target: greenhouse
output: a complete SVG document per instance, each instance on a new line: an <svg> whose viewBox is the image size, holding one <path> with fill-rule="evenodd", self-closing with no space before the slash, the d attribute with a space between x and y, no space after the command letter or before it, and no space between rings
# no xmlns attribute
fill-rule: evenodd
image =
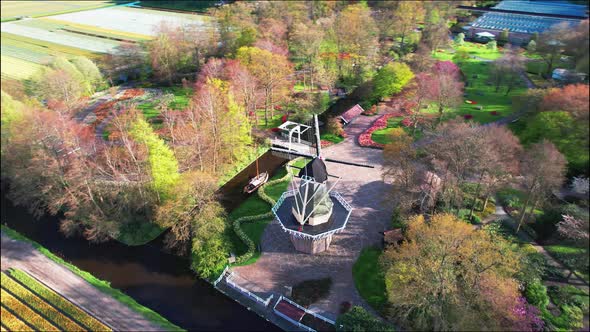
<svg viewBox="0 0 590 332"><path fill-rule="evenodd" d="M474 28L496 30L502 30L507 29L511 32L523 33L526 34L541 33L547 30L552 26L559 23L566 22L572 25L579 24L578 20L545 17L521 14L497 13L487 12L470 25Z"/></svg>
<svg viewBox="0 0 590 332"><path fill-rule="evenodd" d="M541 14L560 15L578 17L583 18L587 17L586 12L588 7L581 5L573 4L565 2L534 1L516 0L512 0L510 1L503 1L494 7L492 8L497 9L526 12L530 13Z"/></svg>

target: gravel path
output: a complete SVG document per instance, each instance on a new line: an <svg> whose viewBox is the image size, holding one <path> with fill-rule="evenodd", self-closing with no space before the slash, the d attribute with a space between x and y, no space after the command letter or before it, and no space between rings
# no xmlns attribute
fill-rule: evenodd
<svg viewBox="0 0 590 332"><path fill-rule="evenodd" d="M334 236L330 249L315 256L296 252L288 237L275 220L266 229L262 238L262 256L255 264L232 268L241 276L248 281L241 286L266 292L274 292L284 294L287 286L292 286L305 280L331 277L332 286L328 297L312 305L311 309L334 320L339 312L339 307L342 302L349 301L355 305L361 305L371 310L358 293L354 284L352 273L352 267L363 247L380 244L382 236L378 233L388 228L394 206L383 205L384 194L389 191L389 186L382 181L382 154L381 150L360 147L357 143L357 136L369 126L378 116L360 116L345 128L348 136L343 142L333 145L322 150L322 156L364 164L375 165L374 169L356 167L327 162L328 173L343 177L334 190L339 192L352 205L353 210L345 230Z"/></svg>
<svg viewBox="0 0 590 332"><path fill-rule="evenodd" d="M31 244L15 240L2 233L1 238L1 266L2 272L12 267L25 271L41 281L54 290L101 321L118 331L159 331L163 330L160 326L156 325L117 300L103 293L65 267L51 260L34 248Z"/></svg>

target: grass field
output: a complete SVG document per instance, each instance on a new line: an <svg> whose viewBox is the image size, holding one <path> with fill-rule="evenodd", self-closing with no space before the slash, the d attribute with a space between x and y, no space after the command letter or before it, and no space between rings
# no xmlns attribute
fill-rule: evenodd
<svg viewBox="0 0 590 332"><path fill-rule="evenodd" d="M377 311L382 312L387 302L384 274L379 263L379 259L382 253L381 249L372 247L363 249L359 257L353 266L353 277L355 285L361 296Z"/></svg>
<svg viewBox="0 0 590 332"><path fill-rule="evenodd" d="M470 104L464 103L460 106L446 111L445 119L468 115L472 117L472 120L481 123L487 123L492 122L513 113L512 102L512 97L523 94L526 90L524 82L511 90L506 96L506 88L502 86L497 93L494 86L489 81L490 62L476 59L468 59L457 64L461 69L469 85L465 87L466 100L476 101L476 104ZM444 54L438 53L433 56L438 60L450 60L449 54Z"/></svg>
<svg viewBox="0 0 590 332"><path fill-rule="evenodd" d="M543 246L551 255L575 270L578 275L579 275L587 282L589 281L588 260L587 255L587 251L583 248L570 245L560 244L562 245L549 245Z"/></svg>
<svg viewBox="0 0 590 332"><path fill-rule="evenodd" d="M27 61L10 56L2 54L0 57L1 69L2 76L5 76L9 78L18 80L23 79L27 79L35 73L41 68L41 65L28 61Z"/></svg>
<svg viewBox="0 0 590 332"><path fill-rule="evenodd" d="M382 144L387 144L391 142L391 140L389 136L394 129L395 128L402 127L406 133L412 136L412 128L405 127L400 123L405 117L395 117L388 119L387 127L383 129L377 130L373 132L371 137L374 142ZM422 133L418 128L413 136L415 140L422 137Z"/></svg>
<svg viewBox="0 0 590 332"><path fill-rule="evenodd" d="M115 1L7 1L3 0L0 5L2 22L13 20L19 17L25 16L32 17L39 17L64 13L86 10L99 8L114 5Z"/></svg>

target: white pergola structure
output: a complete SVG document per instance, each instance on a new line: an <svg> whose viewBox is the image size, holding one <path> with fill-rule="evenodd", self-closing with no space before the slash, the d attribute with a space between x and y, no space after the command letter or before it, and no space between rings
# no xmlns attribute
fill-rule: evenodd
<svg viewBox="0 0 590 332"><path fill-rule="evenodd" d="M297 143L301 143L301 134L302 134L311 128L311 127L306 125L290 121L286 121L278 127L282 132L288 135L289 143L291 146L293 134L297 134Z"/></svg>

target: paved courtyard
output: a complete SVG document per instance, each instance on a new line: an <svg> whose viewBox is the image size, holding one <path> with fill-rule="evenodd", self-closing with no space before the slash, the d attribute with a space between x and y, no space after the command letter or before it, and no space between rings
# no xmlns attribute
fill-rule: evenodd
<svg viewBox="0 0 590 332"><path fill-rule="evenodd" d="M269 225L264 232L261 245L262 256L255 264L232 268L245 280L241 285L249 289L263 293L272 292L285 294L286 286L292 286L305 280L329 277L333 280L329 296L323 300L312 305L311 309L334 320L339 312L339 307L342 302L349 301L356 305L368 306L360 296L355 288L352 275L352 267L363 247L380 244L382 236L378 233L388 228L390 223L393 206L387 205L383 198L389 189L382 179L382 154L381 150L360 147L357 143L357 136L371 124L378 116L360 116L345 128L348 136L343 142L323 149L322 155L331 158L372 165L374 169L357 167L327 162L328 173L342 177L335 189L351 204L353 210L345 230L335 235L329 250L317 255L312 255L296 252L287 235L276 221Z"/></svg>

